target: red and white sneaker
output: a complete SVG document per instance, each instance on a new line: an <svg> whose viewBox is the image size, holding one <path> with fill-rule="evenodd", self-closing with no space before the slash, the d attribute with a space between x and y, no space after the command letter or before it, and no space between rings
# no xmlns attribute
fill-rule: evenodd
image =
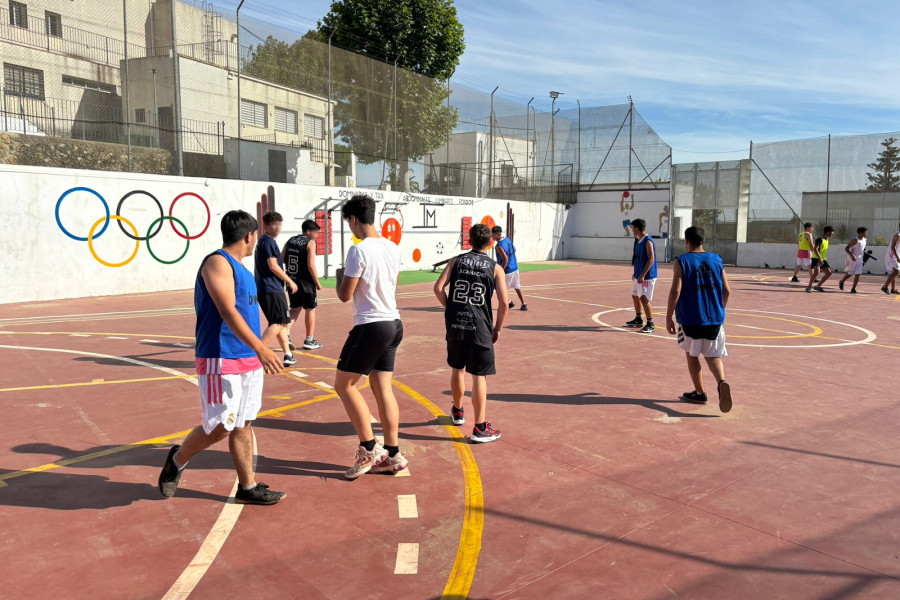
<svg viewBox="0 0 900 600"><path fill-rule="evenodd" d="M376 444L372 452L367 451L364 446L360 445L355 455L355 461L353 466L345 472L345 477L351 480L355 479L371 470L380 461L387 456L387 452L381 445Z"/></svg>
<svg viewBox="0 0 900 600"><path fill-rule="evenodd" d="M469 438L471 443L486 443L495 441L500 439L501 435L501 431L493 429L491 423L486 423L486 427L483 431L478 429L477 427L473 428L473 435Z"/></svg>
<svg viewBox="0 0 900 600"><path fill-rule="evenodd" d="M408 461L399 451L394 457L390 457L387 453L377 462L371 467L371 473L398 473L404 470L408 467Z"/></svg>

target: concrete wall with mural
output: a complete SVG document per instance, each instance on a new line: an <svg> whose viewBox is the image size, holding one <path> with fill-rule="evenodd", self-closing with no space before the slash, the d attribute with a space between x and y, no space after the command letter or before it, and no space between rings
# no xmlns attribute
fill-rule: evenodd
<svg viewBox="0 0 900 600"><path fill-rule="evenodd" d="M562 235L568 213L562 205L468 198L416 195L393 192L252 182L0 165L0 178L3 182L2 217L0 221L0 282L0 303L184 289L192 287L201 258L221 245L219 221L226 211L239 208L256 215L274 208L286 219L280 245L299 230L304 219L319 217L320 222L343 201L359 191L372 194L378 202L377 227L400 246L404 270L430 269L432 264L461 252L463 223L495 223L505 227L511 215L519 259L524 261L560 258ZM347 226L342 231L339 211L330 217L332 230L330 254L318 256L320 274L324 274L327 259L330 275L353 242Z"/></svg>
<svg viewBox="0 0 900 600"><path fill-rule="evenodd" d="M655 238L657 249L661 257L666 256L665 249L669 232L670 201L668 188L661 189L634 187L630 190L612 189L590 192L579 192L564 231L566 246L564 254L566 258L623 260L631 260L633 249L633 237L629 224L639 217L647 222L647 232Z"/></svg>

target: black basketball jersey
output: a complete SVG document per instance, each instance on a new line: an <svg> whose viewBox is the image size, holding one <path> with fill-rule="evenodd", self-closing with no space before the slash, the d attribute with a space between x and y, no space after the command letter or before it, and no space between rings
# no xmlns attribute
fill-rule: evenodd
<svg viewBox="0 0 900 600"><path fill-rule="evenodd" d="M448 292L448 300L445 316L448 340L455 341L465 340L489 348L492 344L493 318L492 304L495 288L495 270L497 263L485 254L472 251L457 257L450 276Z"/></svg>
<svg viewBox="0 0 900 600"><path fill-rule="evenodd" d="M304 235L295 235L289 239L285 246L284 253L284 268L286 273L293 281L299 285L304 283L315 287L315 282L309 269L308 262L308 246L310 239Z"/></svg>

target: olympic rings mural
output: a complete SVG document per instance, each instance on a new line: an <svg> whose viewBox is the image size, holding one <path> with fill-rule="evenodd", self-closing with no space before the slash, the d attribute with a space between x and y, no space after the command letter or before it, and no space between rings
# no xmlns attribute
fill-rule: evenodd
<svg viewBox="0 0 900 600"><path fill-rule="evenodd" d="M94 189L85 187L74 187L62 193L56 204L55 215L57 225L64 234L73 240L87 242L90 253L97 262L108 267L123 267L133 261L138 254L141 242L145 242L151 257L160 263L169 265L177 263L187 255L191 240L195 240L203 236L210 226L211 214L208 204L202 196L192 192L185 192L178 195L173 199L169 207L168 214L164 213L163 205L153 194L144 190L134 190L124 194L117 204L115 214L111 214L110 207L105 198ZM60 206L74 192L83 192L93 195L101 202L105 211L105 217L100 218L91 226L87 236L83 237L70 232L63 224L60 217ZM128 258L121 262L110 262L101 258L95 250L93 242L107 231L110 221L116 221L123 234L135 242L134 250ZM159 210L159 216L150 225L145 235L142 236L133 223L121 214L123 206L129 198L139 195L146 196L153 200ZM191 235L186 225L179 219L173 216L173 211L177 203L184 197L190 197L200 201L206 211L207 219L202 231L195 235ZM163 229L164 221L168 221L176 235L185 240L185 249L179 257L173 260L163 260L151 248L150 240L156 237Z"/></svg>

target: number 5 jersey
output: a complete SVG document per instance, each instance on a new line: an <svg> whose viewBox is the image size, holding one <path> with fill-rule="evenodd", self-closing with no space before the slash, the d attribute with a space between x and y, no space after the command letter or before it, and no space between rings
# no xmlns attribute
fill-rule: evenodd
<svg viewBox="0 0 900 600"><path fill-rule="evenodd" d="M493 326L492 300L495 289L495 274L496 262L483 253L473 251L458 256L452 269L449 282L448 302L445 312L445 319L448 341L467 341L483 347L491 347Z"/></svg>

